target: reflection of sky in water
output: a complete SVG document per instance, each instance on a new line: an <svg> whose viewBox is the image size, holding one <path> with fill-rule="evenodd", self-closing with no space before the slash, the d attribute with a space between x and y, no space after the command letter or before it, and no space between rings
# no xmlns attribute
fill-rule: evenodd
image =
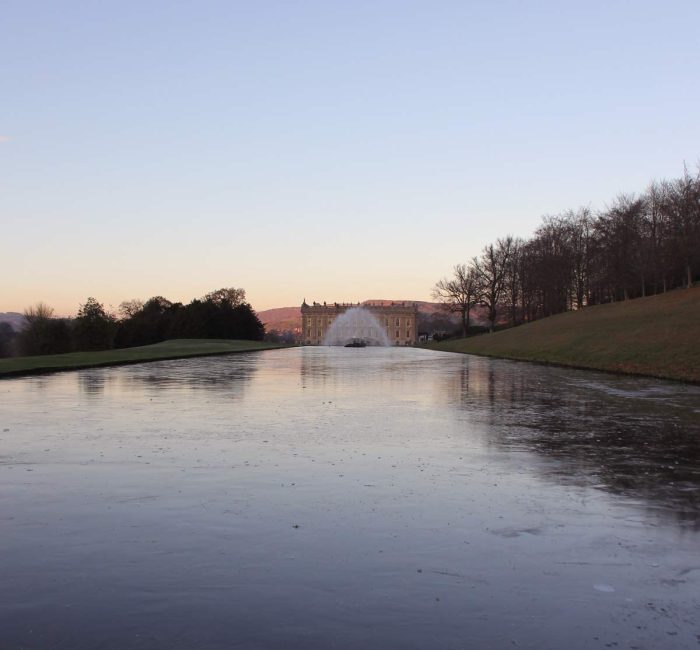
<svg viewBox="0 0 700 650"><path fill-rule="evenodd" d="M55 641L57 646L154 647L145 630L166 647L229 647L234 641L252 647L460 647L466 637L477 646L592 647L598 639L659 647L694 647L693 614L698 605L699 440L698 387L407 349L307 348L75 372L0 382L0 550L4 559L0 587L0 647ZM116 611L128 618L128 624L106 613Z"/></svg>

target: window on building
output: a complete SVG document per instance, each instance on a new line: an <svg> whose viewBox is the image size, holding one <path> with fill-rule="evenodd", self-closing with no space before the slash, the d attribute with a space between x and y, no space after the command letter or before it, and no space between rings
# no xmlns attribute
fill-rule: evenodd
<svg viewBox="0 0 700 650"><path fill-rule="evenodd" d="M398 339L399 339L400 335L400 333L398 329L396 329L395 334L395 338Z"/></svg>
<svg viewBox="0 0 700 650"><path fill-rule="evenodd" d="M395 325L398 327L400 324L400 319L398 318L396 318Z"/></svg>

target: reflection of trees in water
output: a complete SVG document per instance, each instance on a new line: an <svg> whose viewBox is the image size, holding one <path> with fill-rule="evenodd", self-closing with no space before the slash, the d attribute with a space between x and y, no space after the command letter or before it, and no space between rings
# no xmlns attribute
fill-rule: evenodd
<svg viewBox="0 0 700 650"><path fill-rule="evenodd" d="M232 397L240 398L246 385L250 382L257 370L256 360L244 354L227 356L154 362L145 364L132 365L81 372L79 380L81 390L90 394L103 393L106 384L117 381L120 390L128 391L149 389L168 390L205 390L228 394Z"/></svg>
<svg viewBox="0 0 700 650"><path fill-rule="evenodd" d="M491 441L499 446L536 452L549 461L540 471L559 482L599 487L613 493L643 500L648 507L674 518L681 524L700 531L700 425L697 410L700 399L700 389L651 380L617 377L527 364L468 357L448 389L451 396L476 419L485 423Z"/></svg>

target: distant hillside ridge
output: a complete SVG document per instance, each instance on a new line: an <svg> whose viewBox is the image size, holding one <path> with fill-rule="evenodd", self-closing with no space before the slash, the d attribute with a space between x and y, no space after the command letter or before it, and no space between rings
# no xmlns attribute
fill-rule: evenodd
<svg viewBox="0 0 700 650"><path fill-rule="evenodd" d="M301 325L301 315L300 306L294 307L285 307L256 311L259 319L265 325L266 331L300 331Z"/></svg>
<svg viewBox="0 0 700 650"><path fill-rule="evenodd" d="M23 315L19 313L15 312L0 312L0 322L6 322L10 324L15 331L20 331L24 326L25 319Z"/></svg>
<svg viewBox="0 0 700 650"><path fill-rule="evenodd" d="M651 376L695 383L700 383L700 285L687 289L678 289L650 297L591 306L578 311L567 312L509 329L464 339L458 339L428 344L431 349L546 363L582 368Z"/></svg>

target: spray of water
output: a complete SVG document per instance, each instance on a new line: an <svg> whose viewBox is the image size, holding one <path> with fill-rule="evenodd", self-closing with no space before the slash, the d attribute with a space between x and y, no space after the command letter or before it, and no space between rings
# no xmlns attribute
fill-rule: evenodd
<svg viewBox="0 0 700 650"><path fill-rule="evenodd" d="M327 331L324 337L323 345L344 346L351 344L358 344L372 346L389 346L390 342L384 328L371 312L361 307L353 307L337 317Z"/></svg>

